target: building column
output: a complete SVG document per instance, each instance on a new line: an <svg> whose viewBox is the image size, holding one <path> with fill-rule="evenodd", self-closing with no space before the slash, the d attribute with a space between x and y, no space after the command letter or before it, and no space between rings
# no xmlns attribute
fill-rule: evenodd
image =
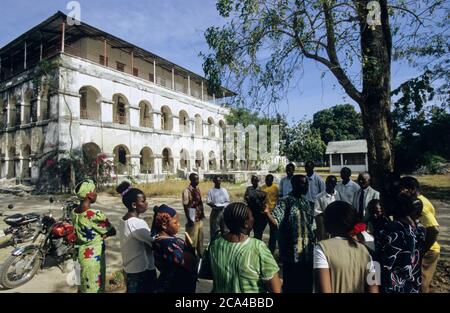
<svg viewBox="0 0 450 313"><path fill-rule="evenodd" d="M15 162L14 160L15 158L16 157L9 154L5 159L6 163L6 177L7 179L11 179L15 178Z"/></svg>
<svg viewBox="0 0 450 313"><path fill-rule="evenodd" d="M159 180L159 174L160 176L163 172L162 163L162 155L160 154L156 154L154 157L154 170L155 176L157 180L158 182Z"/></svg>
<svg viewBox="0 0 450 313"><path fill-rule="evenodd" d="M332 160L332 154L329 154L329 162L330 172L332 172L332 165L333 167Z"/></svg>
<svg viewBox="0 0 450 313"><path fill-rule="evenodd" d="M15 106L12 105L8 96L7 109L7 127L5 128L9 128L14 126L15 112Z"/></svg>
<svg viewBox="0 0 450 313"><path fill-rule="evenodd" d="M173 156L173 173L177 173L180 168L181 170L181 163L180 165L181 158L178 156Z"/></svg>
<svg viewBox="0 0 450 313"><path fill-rule="evenodd" d="M35 183L38 181L40 173L39 171L39 167L35 160L36 156L35 154L31 154L30 157L31 178L31 182L34 183Z"/></svg>
<svg viewBox="0 0 450 313"><path fill-rule="evenodd" d="M31 178L31 171L30 173L31 165L31 159L28 157L21 157L21 177L26 179Z"/></svg>
<svg viewBox="0 0 450 313"><path fill-rule="evenodd" d="M162 114L161 111L155 111L153 112L154 120L154 129L161 130L161 118Z"/></svg>
<svg viewBox="0 0 450 313"><path fill-rule="evenodd" d="M365 161L366 171L368 172L369 171L368 160L368 155L369 154L365 153Z"/></svg>
<svg viewBox="0 0 450 313"><path fill-rule="evenodd" d="M140 173L140 158L141 158L140 154L131 154L127 161L130 162L131 168L129 175L134 176L138 176Z"/></svg>
<svg viewBox="0 0 450 313"><path fill-rule="evenodd" d="M42 121L47 119L49 107L48 99L47 98L41 99L43 98L39 95L37 99L37 121Z"/></svg>
<svg viewBox="0 0 450 313"><path fill-rule="evenodd" d="M101 122L106 123L112 123L113 121L113 101L108 100L103 98L102 100L101 98Z"/></svg>
<svg viewBox="0 0 450 313"><path fill-rule="evenodd" d="M344 161L343 154L340 154L341 163L341 167L345 166L344 165Z"/></svg>
<svg viewBox="0 0 450 313"><path fill-rule="evenodd" d="M28 124L30 121L30 110L31 106L30 103L28 103L22 102L21 107L21 124Z"/></svg>

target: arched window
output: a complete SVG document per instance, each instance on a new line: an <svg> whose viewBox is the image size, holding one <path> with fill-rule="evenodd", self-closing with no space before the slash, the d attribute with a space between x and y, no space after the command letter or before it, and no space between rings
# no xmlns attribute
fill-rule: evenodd
<svg viewBox="0 0 450 313"><path fill-rule="evenodd" d="M141 101L139 105L140 111L140 127L152 128L153 126L152 110L151 107L150 103L146 101Z"/></svg>
<svg viewBox="0 0 450 313"><path fill-rule="evenodd" d="M208 120L208 136L212 138L215 137L215 123L213 118L209 117Z"/></svg>
<svg viewBox="0 0 450 313"><path fill-rule="evenodd" d="M195 135L198 136L203 136L203 122L202 117L198 114L196 115L195 116Z"/></svg>
<svg viewBox="0 0 450 313"><path fill-rule="evenodd" d="M94 87L86 86L81 88L79 92L80 96L80 117L81 119L101 121L101 112L100 93Z"/></svg>
<svg viewBox="0 0 450 313"><path fill-rule="evenodd" d="M140 172L143 174L153 174L154 172L154 157L153 152L150 148L146 147L141 150L140 155Z"/></svg>
<svg viewBox="0 0 450 313"><path fill-rule="evenodd" d="M182 110L179 114L179 125L180 133L188 133L190 132L189 125L189 119L188 115L186 111Z"/></svg>
<svg viewBox="0 0 450 313"><path fill-rule="evenodd" d="M182 149L180 153L180 168L184 170L189 170L190 168L190 160L188 151L186 149Z"/></svg>
<svg viewBox="0 0 450 313"><path fill-rule="evenodd" d="M173 120L172 113L169 107L167 106L163 106L161 109L161 129L170 131L173 130Z"/></svg>
<svg viewBox="0 0 450 313"><path fill-rule="evenodd" d="M113 100L114 105L113 106L114 111L113 114L114 114L113 119L114 123L123 124L129 124L129 117L128 110L129 104L127 99L122 95L114 95Z"/></svg>
<svg viewBox="0 0 450 313"><path fill-rule="evenodd" d="M117 174L120 175L129 174L130 170L130 166L129 157L130 152L128 148L127 147L123 145L118 145L120 146L115 147L113 152L114 158L114 163L116 171Z"/></svg>
<svg viewBox="0 0 450 313"><path fill-rule="evenodd" d="M199 169L204 169L204 163L203 152L199 150L197 151L196 152L196 167Z"/></svg>
<svg viewBox="0 0 450 313"><path fill-rule="evenodd" d="M165 148L162 152L162 167L164 172L167 172L172 173L173 171L173 158L171 150L169 148Z"/></svg>

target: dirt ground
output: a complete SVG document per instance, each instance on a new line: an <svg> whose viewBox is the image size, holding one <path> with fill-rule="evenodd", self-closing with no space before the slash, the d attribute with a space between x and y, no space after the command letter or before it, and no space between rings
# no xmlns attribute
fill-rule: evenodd
<svg viewBox="0 0 450 313"><path fill-rule="evenodd" d="M442 249L437 271L432 284L432 292L450 292L450 201L432 201L436 208L439 222L441 226L439 239ZM34 279L23 286L12 290L4 290L0 285L0 293L76 293L76 287L71 287L66 281L67 273L62 272L60 268L54 266L40 270ZM4 212L9 215L16 213L47 213L50 208L56 216L59 212L60 204L66 197L56 197L58 201L51 208L47 197L39 196L16 196L4 194L0 194L0 212ZM109 238L107 242L107 291L112 292L124 292L123 285L114 283L114 278L122 269L119 241L115 238ZM104 211L114 225L118 225L118 221L124 215L125 211L120 199L105 193L101 193L94 207ZM180 200L173 198L151 198L149 208L165 203L177 209L182 219L180 235L184 234L185 219ZM200 280L197 286L197 293L209 293L212 288L212 281ZM12 249L11 247L0 248L0 265L8 257ZM204 228L205 236L205 245L209 237L209 210L207 210ZM143 216L149 223L151 220L151 209ZM0 229L7 228L3 221L4 217L0 217ZM269 232L267 227L263 240L268 241ZM7 206L11 203L15 204L13 210L8 210Z"/></svg>

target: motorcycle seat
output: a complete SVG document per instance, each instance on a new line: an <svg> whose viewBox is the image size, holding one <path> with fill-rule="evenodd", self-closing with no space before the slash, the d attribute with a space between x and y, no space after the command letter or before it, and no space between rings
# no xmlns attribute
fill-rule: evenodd
<svg viewBox="0 0 450 313"><path fill-rule="evenodd" d="M39 219L39 215L34 213L30 213L32 214L25 214L27 215L20 214L16 214L8 217L4 219L4 222L8 225L13 227L17 227L23 225L24 225L35 222Z"/></svg>
<svg viewBox="0 0 450 313"><path fill-rule="evenodd" d="M13 227L18 226L25 220L25 218L23 214L15 214L13 215L8 217L4 219L4 222L8 225Z"/></svg>

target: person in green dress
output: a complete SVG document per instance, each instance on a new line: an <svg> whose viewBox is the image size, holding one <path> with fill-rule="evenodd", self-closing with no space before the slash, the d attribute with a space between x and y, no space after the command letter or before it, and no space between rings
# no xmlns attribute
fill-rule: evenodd
<svg viewBox="0 0 450 313"><path fill-rule="evenodd" d="M115 236L116 231L102 211L91 209L91 205L96 202L97 196L95 183L91 180L84 180L76 186L75 192L80 201L80 205L72 211L72 220L77 237L78 255L81 271L81 284L79 287L79 293L101 293L105 291L106 260L105 259L105 245L104 240L109 237Z"/></svg>
<svg viewBox="0 0 450 313"><path fill-rule="evenodd" d="M213 279L213 292L218 293L263 293L268 292L277 293L281 293L281 282L278 274L279 268L270 251L263 241L248 237L251 231L254 223L254 218L251 211L246 203L232 203L224 209L224 220L229 230L226 234L220 235L213 240L207 250L205 258L211 271Z"/></svg>

